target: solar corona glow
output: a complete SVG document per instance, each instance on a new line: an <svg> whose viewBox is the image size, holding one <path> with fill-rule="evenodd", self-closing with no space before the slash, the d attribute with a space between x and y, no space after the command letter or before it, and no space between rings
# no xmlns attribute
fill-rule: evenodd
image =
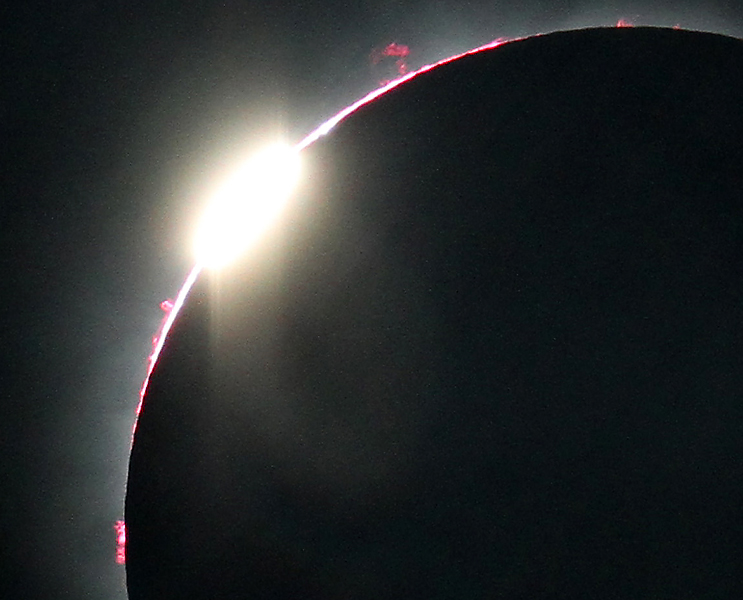
<svg viewBox="0 0 743 600"><path fill-rule="evenodd" d="M249 248L273 223L282 211L298 180L300 169L299 152L291 147L277 144L268 147L248 160L218 189L204 213L198 228L195 241L195 252L198 263L206 268L219 268L234 260Z"/></svg>

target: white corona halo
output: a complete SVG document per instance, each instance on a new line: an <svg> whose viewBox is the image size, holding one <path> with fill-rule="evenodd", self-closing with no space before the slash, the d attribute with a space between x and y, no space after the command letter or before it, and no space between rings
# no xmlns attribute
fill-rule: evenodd
<svg viewBox="0 0 743 600"><path fill-rule="evenodd" d="M285 206L298 180L300 169L299 151L294 147L277 144L266 148L246 161L215 193L206 209L198 226L194 247L197 261L202 267L215 268L223 266L243 254L276 220Z"/></svg>

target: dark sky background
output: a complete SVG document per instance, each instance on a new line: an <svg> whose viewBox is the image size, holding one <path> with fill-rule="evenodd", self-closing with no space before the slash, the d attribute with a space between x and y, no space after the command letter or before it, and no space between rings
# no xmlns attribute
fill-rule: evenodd
<svg viewBox="0 0 743 600"><path fill-rule="evenodd" d="M124 569L115 563L114 521L121 518L131 429L152 338L163 318L158 303L176 293L191 266L190 235L201 202L226 164L277 133L294 142L349 103L375 87L381 73L370 66L370 52L393 41L410 46L409 67L414 68L499 38L626 21L636 24L674 26L743 36L743 11L733 2L644 3L443 1L311 2L258 3L235 0L197 2L80 0L76 2L17 2L3 9L0 109L3 192L0 204L2 291L0 330L2 337L0 457L0 598L125 599Z"/></svg>

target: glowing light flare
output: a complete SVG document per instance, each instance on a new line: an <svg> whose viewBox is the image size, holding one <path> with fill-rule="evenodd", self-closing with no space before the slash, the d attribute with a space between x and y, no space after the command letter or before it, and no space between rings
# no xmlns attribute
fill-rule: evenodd
<svg viewBox="0 0 743 600"><path fill-rule="evenodd" d="M267 148L247 161L217 190L204 213L196 234L195 251L199 264L210 268L223 266L247 250L274 222L286 204L299 178L300 164L298 151L288 146L276 145Z"/></svg>

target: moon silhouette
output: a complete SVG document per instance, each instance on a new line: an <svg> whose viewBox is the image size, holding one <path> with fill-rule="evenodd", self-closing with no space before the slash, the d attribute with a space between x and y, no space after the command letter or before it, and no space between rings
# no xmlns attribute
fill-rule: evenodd
<svg viewBox="0 0 743 600"><path fill-rule="evenodd" d="M739 40L711 34L656 28L606 28L555 33L511 42L429 69L362 106L302 151L302 178L271 240L221 271L201 273L175 320L149 381L132 447L126 503L128 588L131 600L250 598L336 599L647 598L731 598L740 593L743 408L743 276L743 167L743 46Z"/></svg>

